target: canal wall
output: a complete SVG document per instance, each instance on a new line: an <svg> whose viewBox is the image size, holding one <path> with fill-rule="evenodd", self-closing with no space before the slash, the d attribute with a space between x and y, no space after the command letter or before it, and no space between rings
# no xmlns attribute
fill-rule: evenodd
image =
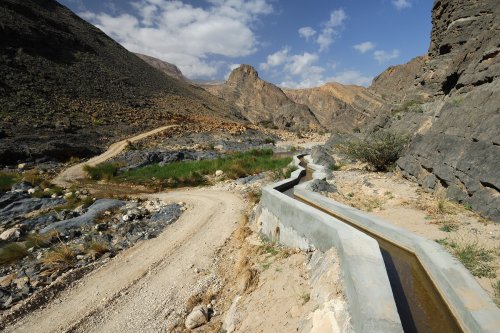
<svg viewBox="0 0 500 333"><path fill-rule="evenodd" d="M336 219L314 208L296 200L280 192L296 185L305 171L299 164L299 160L296 156L292 162L299 168L291 174L290 178L263 188L261 202L261 232L274 241L287 246L307 250L318 249L324 252L333 247L337 250L341 261L342 274L353 327L356 332L403 332L400 320L381 253L377 243L374 239Z"/></svg>

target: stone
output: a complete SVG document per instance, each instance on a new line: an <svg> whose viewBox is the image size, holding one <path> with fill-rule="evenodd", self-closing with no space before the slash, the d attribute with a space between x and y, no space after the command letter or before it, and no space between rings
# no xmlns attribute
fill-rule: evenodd
<svg viewBox="0 0 500 333"><path fill-rule="evenodd" d="M104 211L123 206L125 203L124 201L111 199L99 199L94 202L89 208L88 206L87 212L80 216L74 217L70 219L65 220L53 223L40 230L40 233L45 233L56 229L62 231L69 230L75 228L79 228L83 226L91 223Z"/></svg>
<svg viewBox="0 0 500 333"><path fill-rule="evenodd" d="M25 164L27 163L19 163L17 167L17 168L21 170L25 169L27 165Z"/></svg>
<svg viewBox="0 0 500 333"><path fill-rule="evenodd" d="M205 324L209 321L208 310L206 306L204 305L199 305L195 307L187 317L185 321L185 326L189 329L193 329L201 326Z"/></svg>
<svg viewBox="0 0 500 333"><path fill-rule="evenodd" d="M337 192L337 187L322 179L313 179L309 184L309 190L310 190L314 192L331 192L329 193Z"/></svg>
<svg viewBox="0 0 500 333"><path fill-rule="evenodd" d="M1 233L0 236L0 240L6 241L10 241L17 240L20 236L21 232L19 228L18 227L15 227L8 229Z"/></svg>
<svg viewBox="0 0 500 333"><path fill-rule="evenodd" d="M320 146L316 146L311 149L311 151L310 155L312 159L314 164L320 165L325 167L330 168L336 164L333 158L327 151L324 147Z"/></svg>
<svg viewBox="0 0 500 333"><path fill-rule="evenodd" d="M0 277L0 288L5 288L9 286L16 277L17 275L16 273L13 273Z"/></svg>
<svg viewBox="0 0 500 333"><path fill-rule="evenodd" d="M23 181L22 182L14 184L11 189L11 191L25 192L33 186L30 183Z"/></svg>
<svg viewBox="0 0 500 333"><path fill-rule="evenodd" d="M224 173L222 170L218 170L215 172L215 176L218 177L222 176Z"/></svg>
<svg viewBox="0 0 500 333"><path fill-rule="evenodd" d="M0 224L8 222L14 218L37 210L50 208L59 205L63 204L65 200L58 198L53 199L47 198L25 198L11 203L0 210Z"/></svg>
<svg viewBox="0 0 500 333"><path fill-rule="evenodd" d="M35 193L36 191L36 189L35 188L31 188L27 190L27 193L31 195Z"/></svg>

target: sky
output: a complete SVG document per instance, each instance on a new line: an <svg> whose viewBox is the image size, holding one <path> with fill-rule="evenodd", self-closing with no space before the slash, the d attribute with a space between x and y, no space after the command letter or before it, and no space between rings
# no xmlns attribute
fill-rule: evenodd
<svg viewBox="0 0 500 333"><path fill-rule="evenodd" d="M146 54L177 65L187 78L194 80L224 81L232 70L240 64L249 64L256 68L260 77L281 87L296 88L316 87L330 81L368 86L374 77L390 66L405 63L415 57L426 53L430 42L432 0L184 0L180 1L164 0L58 0L63 4L99 28L130 51Z"/></svg>

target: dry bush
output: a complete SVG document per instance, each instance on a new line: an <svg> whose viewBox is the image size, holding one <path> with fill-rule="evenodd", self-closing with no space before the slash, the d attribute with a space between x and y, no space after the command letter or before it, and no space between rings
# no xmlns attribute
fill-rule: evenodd
<svg viewBox="0 0 500 333"><path fill-rule="evenodd" d="M108 244L103 241L90 241L86 246L86 252L89 254L96 256L100 256L110 251L110 248Z"/></svg>
<svg viewBox="0 0 500 333"><path fill-rule="evenodd" d="M42 259L42 263L50 267L55 269L71 267L75 264L76 254L68 245L61 245L54 248L45 254L45 255Z"/></svg>

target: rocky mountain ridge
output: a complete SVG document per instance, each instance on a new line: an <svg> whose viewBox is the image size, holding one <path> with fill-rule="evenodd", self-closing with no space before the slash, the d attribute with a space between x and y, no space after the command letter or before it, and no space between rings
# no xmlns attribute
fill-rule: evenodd
<svg viewBox="0 0 500 333"><path fill-rule="evenodd" d="M407 64L391 68L377 77L370 89L381 94L391 91L390 98L398 104L390 110L380 114L364 131L368 134L382 129L409 133L414 136L408 152L397 162L404 175L415 180L427 190L444 190L448 196L496 221L500 221L500 125L500 21L500 4L493 0L477 2L466 1L436 0L433 7L432 16L433 26L428 54Z"/></svg>
<svg viewBox="0 0 500 333"><path fill-rule="evenodd" d="M330 131L343 132L349 132L356 131L367 122L373 119L386 104L382 98L363 87L352 85L345 85L338 83L331 82L318 87L302 89L284 89L285 94L293 101L299 104L307 105L322 125Z"/></svg>
<svg viewBox="0 0 500 333"><path fill-rule="evenodd" d="M218 97L235 106L241 114L244 117L254 124L262 125L268 127L276 127L281 129L300 130L318 129L322 127L315 116L307 106L293 102L286 95L280 88L259 78L257 71L251 65L242 65L232 71L227 81L221 85L202 85L203 88Z"/></svg>
<svg viewBox="0 0 500 333"><path fill-rule="evenodd" d="M154 57L138 53L133 53L151 66L161 71L167 75L174 78L181 80L186 80L186 79L180 70L176 65L163 61Z"/></svg>

